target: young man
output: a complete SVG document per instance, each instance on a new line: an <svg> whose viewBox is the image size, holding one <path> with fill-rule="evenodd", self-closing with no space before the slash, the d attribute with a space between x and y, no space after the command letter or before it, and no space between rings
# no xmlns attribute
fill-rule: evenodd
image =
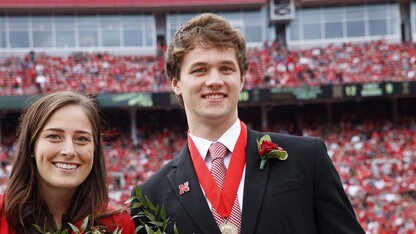
<svg viewBox="0 0 416 234"><path fill-rule="evenodd" d="M258 132L246 127L238 118L238 103L248 65L245 40L241 33L235 29L224 19L216 15L208 13L193 18L179 29L172 38L167 55L167 73L174 91L185 110L189 129L187 144L179 156L170 162L140 186L142 192L155 204L165 204L166 216L171 217L181 234L198 233L241 233L248 234L255 233L286 234L290 233L303 234L360 234L364 232L357 220L352 207L343 189L339 176L327 154L325 145L320 138L300 137ZM262 161L260 155L280 156L280 160L275 158ZM132 215L138 214L139 209L132 209ZM266 135L271 137L264 141L260 140Z"/></svg>

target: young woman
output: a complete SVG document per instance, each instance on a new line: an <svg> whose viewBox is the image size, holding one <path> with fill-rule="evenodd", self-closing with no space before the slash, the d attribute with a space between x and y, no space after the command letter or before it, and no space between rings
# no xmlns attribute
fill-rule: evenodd
<svg viewBox="0 0 416 234"><path fill-rule="evenodd" d="M134 233L135 227L133 221L127 212L113 210L108 207L108 197L107 178L102 138L100 118L96 102L90 97L70 91L50 94L41 98L32 104L21 117L18 132L18 140L15 158L8 185L1 200L0 211L0 233L36 233L35 225L39 226L44 233L49 232L56 233L67 229L71 232L70 223L76 225L81 231L81 225L84 219L88 216L87 230L103 233L112 233L115 229L122 230L122 233Z"/></svg>

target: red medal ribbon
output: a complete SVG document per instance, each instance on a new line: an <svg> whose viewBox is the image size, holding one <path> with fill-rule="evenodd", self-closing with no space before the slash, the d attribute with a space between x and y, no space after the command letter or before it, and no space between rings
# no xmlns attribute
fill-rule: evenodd
<svg viewBox="0 0 416 234"><path fill-rule="evenodd" d="M243 171L246 159L245 155L245 151L247 140L247 128L245 124L240 121L241 128L239 137L234 148L226 175L222 191L220 190L208 168L202 158L197 148L188 133L188 146L196 173L198 179L208 199L217 212L224 218L228 218L231 212L232 208L242 176Z"/></svg>

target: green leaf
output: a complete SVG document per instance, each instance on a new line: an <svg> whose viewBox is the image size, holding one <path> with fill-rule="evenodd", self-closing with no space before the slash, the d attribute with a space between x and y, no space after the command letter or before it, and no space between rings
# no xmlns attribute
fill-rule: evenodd
<svg viewBox="0 0 416 234"><path fill-rule="evenodd" d="M140 222L142 227L146 226L146 222L141 219L139 219Z"/></svg>
<svg viewBox="0 0 416 234"><path fill-rule="evenodd" d="M151 210L155 211L156 210L154 205L153 204L147 196L145 196L146 203Z"/></svg>
<svg viewBox="0 0 416 234"><path fill-rule="evenodd" d="M129 199L124 202L124 204L128 204L132 202L134 200L138 198L135 197L130 197Z"/></svg>
<svg viewBox="0 0 416 234"><path fill-rule="evenodd" d="M68 223L73 231L77 234L80 234L80 230L74 225L70 223Z"/></svg>
<svg viewBox="0 0 416 234"><path fill-rule="evenodd" d="M165 230L166 230L167 226L171 223L170 218L166 216L166 211L164 205L157 204L153 204L151 200L146 196L141 193L139 186L135 187L135 196L126 201L131 203L130 207L136 207L134 208L140 207L139 212L132 217L139 221L141 225L137 226L135 232L137 233L144 228L147 234L166 234ZM175 223L173 228L177 230Z"/></svg>
<svg viewBox="0 0 416 234"><path fill-rule="evenodd" d="M121 234L123 229L123 228L119 230L118 231L118 226L113 232L113 234Z"/></svg>
<svg viewBox="0 0 416 234"><path fill-rule="evenodd" d="M265 140L270 141L271 143L271 139L269 135L265 135L260 139L260 143Z"/></svg>
<svg viewBox="0 0 416 234"><path fill-rule="evenodd" d="M153 208L155 209L153 210L156 216L159 214L159 205L155 205L157 206Z"/></svg>
<svg viewBox="0 0 416 234"><path fill-rule="evenodd" d="M278 150L274 150L272 151L267 155L270 157L277 158L281 160L286 160L288 156L287 152L283 150L283 151Z"/></svg>
<svg viewBox="0 0 416 234"><path fill-rule="evenodd" d="M155 221L150 221L149 223L154 225L158 227L162 227L163 226L163 222L158 221L154 220Z"/></svg>
<svg viewBox="0 0 416 234"><path fill-rule="evenodd" d="M145 228L141 225L137 227L136 226L135 233L137 233L143 228Z"/></svg>
<svg viewBox="0 0 416 234"><path fill-rule="evenodd" d="M81 230L84 231L86 230L88 224L89 216L87 216L83 221L81 226Z"/></svg>
<svg viewBox="0 0 416 234"><path fill-rule="evenodd" d="M34 224L33 225L38 232L41 233L45 233L45 230L41 230L43 229L38 225Z"/></svg>
<svg viewBox="0 0 416 234"><path fill-rule="evenodd" d="M163 220L167 219L166 218L166 214L165 209L163 204L160 210L160 215Z"/></svg>
<svg viewBox="0 0 416 234"><path fill-rule="evenodd" d="M132 209L140 207L143 205L141 202L133 202L133 204L131 206Z"/></svg>
<svg viewBox="0 0 416 234"><path fill-rule="evenodd" d="M176 224L175 222L174 225L174 234L179 234Z"/></svg>
<svg viewBox="0 0 416 234"><path fill-rule="evenodd" d="M145 225L146 233L149 234L156 234L149 226Z"/></svg>
<svg viewBox="0 0 416 234"><path fill-rule="evenodd" d="M136 186L135 191L135 196L141 200L142 200L143 196L142 197L142 193L139 187L140 186Z"/></svg>
<svg viewBox="0 0 416 234"><path fill-rule="evenodd" d="M150 219L154 220L156 216L153 211L145 210L143 212L145 216L149 218Z"/></svg>

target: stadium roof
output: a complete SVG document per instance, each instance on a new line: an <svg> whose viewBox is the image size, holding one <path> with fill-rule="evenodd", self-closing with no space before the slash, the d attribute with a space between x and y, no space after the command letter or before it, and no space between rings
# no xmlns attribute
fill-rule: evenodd
<svg viewBox="0 0 416 234"><path fill-rule="evenodd" d="M198 7L217 7L222 8L231 7L236 8L236 6L240 7L261 6L267 4L269 0L0 0L0 9L5 10L5 9L14 10L25 9L33 11L34 10L39 10L47 8L50 9L84 9L88 8L113 9L121 9L128 8L150 10L179 8L178 9L190 8L194 9Z"/></svg>
<svg viewBox="0 0 416 234"><path fill-rule="evenodd" d="M392 2L394 3L398 1L396 0L295 0L296 4L300 6L319 6L342 5L361 4L380 3ZM397 0L400 1L409 1L407 0Z"/></svg>
<svg viewBox="0 0 416 234"><path fill-rule="evenodd" d="M261 7L269 4L271 0L0 0L0 12L5 13L73 13L112 12L126 12L148 11L152 12L177 10L181 11L188 10L206 10L241 9L245 9ZM296 6L303 7L308 7L357 4L362 4L386 2L397 2L394 0L309 0L295 0ZM411 1L409 0L398 0L401 1Z"/></svg>

